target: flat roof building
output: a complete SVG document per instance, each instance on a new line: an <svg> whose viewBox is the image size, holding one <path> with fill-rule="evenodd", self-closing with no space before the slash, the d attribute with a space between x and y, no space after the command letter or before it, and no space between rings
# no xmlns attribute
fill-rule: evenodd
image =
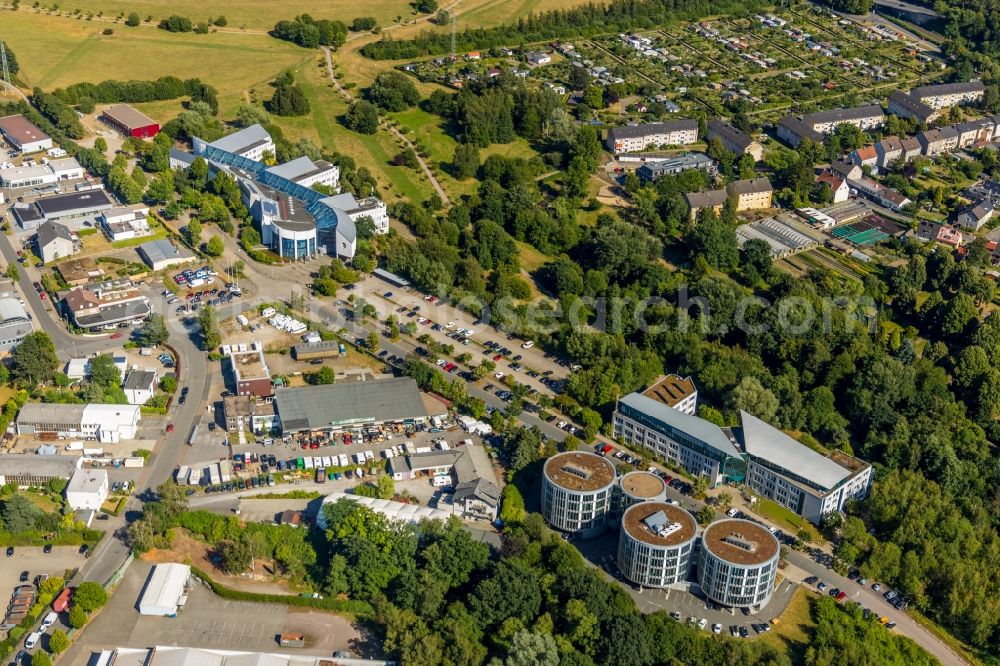
<svg viewBox="0 0 1000 666"><path fill-rule="evenodd" d="M658 475L642 470L636 470L620 476L614 488L611 513L615 517L621 517L627 508L641 502L652 501L664 501L666 496L666 483Z"/></svg>
<svg viewBox="0 0 1000 666"><path fill-rule="evenodd" d="M694 415L696 411L698 393L697 388L692 377L683 378L675 374L669 374L659 379L642 392L643 396L660 402L672 408L687 414Z"/></svg>
<svg viewBox="0 0 1000 666"><path fill-rule="evenodd" d="M103 469L81 469L76 470L70 479L65 491L67 503L71 508L78 511L83 510L98 511L107 498L109 489L109 479L107 471Z"/></svg>
<svg viewBox="0 0 1000 666"><path fill-rule="evenodd" d="M252 395L258 397L268 397L272 395L272 386L270 373L263 350L257 342L258 348L247 351L234 351L230 353L229 358L234 377L236 395Z"/></svg>
<svg viewBox="0 0 1000 666"><path fill-rule="evenodd" d="M205 152L206 146L230 153L258 162L263 162L264 153L268 152L273 155L275 151L275 145L271 136L260 124L254 124L207 144L201 139L193 140L194 154L199 155Z"/></svg>
<svg viewBox="0 0 1000 666"><path fill-rule="evenodd" d="M0 170L0 186L17 189L50 185L63 181L82 179L85 175L85 171L75 158L71 157L55 159L33 166L21 166Z"/></svg>
<svg viewBox="0 0 1000 666"><path fill-rule="evenodd" d="M82 466L82 457L59 455L14 454L0 454L0 486L10 483L15 485L19 489L43 486L53 479L69 479Z"/></svg>
<svg viewBox="0 0 1000 666"><path fill-rule="evenodd" d="M37 228L42 222L73 218L93 216L116 206L109 195L100 187L40 198L31 203L18 203L13 206L11 211L18 224L25 230Z"/></svg>
<svg viewBox="0 0 1000 666"><path fill-rule="evenodd" d="M667 175L675 175L690 169L702 169L710 174L714 174L716 170L716 163L704 153L692 153L667 159L649 161L641 166L636 170L636 174L643 182L655 182Z"/></svg>
<svg viewBox="0 0 1000 666"><path fill-rule="evenodd" d="M150 138L156 135L160 128L160 124L127 104L119 104L106 108L102 113L101 119L115 129L127 137Z"/></svg>
<svg viewBox="0 0 1000 666"><path fill-rule="evenodd" d="M101 404L96 403L88 404L26 403L19 412L16 419L16 427L18 435L51 436L67 439L95 440L101 442L114 443L135 437L140 419L140 407L135 405Z"/></svg>
<svg viewBox="0 0 1000 666"><path fill-rule="evenodd" d="M22 153L28 154L50 149L53 147L52 139L33 123L22 115L18 114L0 118L0 133L11 146Z"/></svg>
<svg viewBox="0 0 1000 666"><path fill-rule="evenodd" d="M330 431L361 426L395 423L419 423L426 422L428 415L415 381L408 377L394 378L326 385L277 389L274 396L276 411L283 433L314 431Z"/></svg>
<svg viewBox="0 0 1000 666"><path fill-rule="evenodd" d="M150 302L130 280L110 280L76 287L62 294L62 305L67 315L72 318L75 324L83 328L99 329L125 323L140 324L152 313Z"/></svg>
<svg viewBox="0 0 1000 666"><path fill-rule="evenodd" d="M586 538L596 536L604 529L611 506L611 502L616 475L613 465L606 459L593 453L576 451L557 454L546 461L543 468L542 513L549 525L556 529Z"/></svg>
<svg viewBox="0 0 1000 666"><path fill-rule="evenodd" d="M143 243L138 246L137 250L141 258L153 271L157 271L192 262L196 260L195 255L185 247L179 247L166 238Z"/></svg>
<svg viewBox="0 0 1000 666"><path fill-rule="evenodd" d="M701 589L708 598L724 606L746 608L758 610L764 607L771 598L780 555L780 546L774 535L761 525L747 520L735 519L721 519L709 525L702 534L698 571L698 578Z"/></svg>
<svg viewBox="0 0 1000 666"><path fill-rule="evenodd" d="M617 559L618 566L625 578L643 587L664 588L684 584L689 574L696 545L697 523L691 514L681 508L662 501L648 501L633 505L625 511L619 536Z"/></svg>

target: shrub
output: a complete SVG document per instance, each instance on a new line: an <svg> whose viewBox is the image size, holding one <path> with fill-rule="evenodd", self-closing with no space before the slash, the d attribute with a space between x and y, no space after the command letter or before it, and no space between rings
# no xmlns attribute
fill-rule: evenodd
<svg viewBox="0 0 1000 666"><path fill-rule="evenodd" d="M70 626L75 629L81 629L87 622L87 614L80 608L75 605L70 608L68 616Z"/></svg>
<svg viewBox="0 0 1000 666"><path fill-rule="evenodd" d="M106 604L107 600L107 593L100 584L93 582L84 582L79 585L74 593L73 598L74 606L80 607L85 613L90 613Z"/></svg>

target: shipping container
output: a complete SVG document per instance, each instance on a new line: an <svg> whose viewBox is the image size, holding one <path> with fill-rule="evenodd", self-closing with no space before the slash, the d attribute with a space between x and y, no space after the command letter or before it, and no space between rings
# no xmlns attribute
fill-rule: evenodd
<svg viewBox="0 0 1000 666"><path fill-rule="evenodd" d="M300 648L305 647L305 638L303 634L284 633L279 636L279 644L284 647L293 647Z"/></svg>
<svg viewBox="0 0 1000 666"><path fill-rule="evenodd" d="M212 485L218 485L221 481L221 477L218 464L213 464L208 467L209 471L210 483Z"/></svg>
<svg viewBox="0 0 1000 666"><path fill-rule="evenodd" d="M221 482L226 483L232 481L232 462L229 460L223 460L219 462L220 472L220 476Z"/></svg>
<svg viewBox="0 0 1000 666"><path fill-rule="evenodd" d="M123 462L125 468L140 468L144 467L145 462L144 458L137 456L132 457L128 457L124 458L124 464Z"/></svg>

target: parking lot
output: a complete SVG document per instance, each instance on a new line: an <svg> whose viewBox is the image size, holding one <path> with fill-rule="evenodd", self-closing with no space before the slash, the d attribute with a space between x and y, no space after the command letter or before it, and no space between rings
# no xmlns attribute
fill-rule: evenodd
<svg viewBox="0 0 1000 666"><path fill-rule="evenodd" d="M3 554L3 563L0 567L0 597L6 605L10 601L13 590L20 582L23 572L27 572L27 582L32 583L39 574L46 574L50 577L65 577L66 573L82 565L84 561L84 557L76 546L54 546L49 554L45 554L42 547L14 547L14 553L10 558ZM4 547L5 554L8 548Z"/></svg>
<svg viewBox="0 0 1000 666"><path fill-rule="evenodd" d="M286 652L329 656L333 651L348 649L363 655L368 653L361 630L342 617L326 613L291 609L281 604L225 600L217 596L205 587L196 583L186 605L175 618L142 616L136 610L137 603L151 568L151 563L136 560L127 571L118 589L102 612L89 624L67 655L67 663L84 663L79 659L95 650L111 647L149 647L157 645L177 645L206 648L270 652ZM283 632L304 633L308 638L306 647L297 649L279 647L276 637Z"/></svg>

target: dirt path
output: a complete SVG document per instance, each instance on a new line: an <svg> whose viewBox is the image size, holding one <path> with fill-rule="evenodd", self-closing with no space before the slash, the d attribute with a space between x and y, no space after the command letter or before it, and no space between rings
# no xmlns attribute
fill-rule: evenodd
<svg viewBox="0 0 1000 666"><path fill-rule="evenodd" d="M429 167L412 142L396 128L383 122L383 124L390 132L406 146L413 150L421 168L443 203L447 207L451 205L449 197L432 172ZM334 74L331 51L328 47L323 47L325 58L327 73L338 93L349 103L353 103L355 99L351 92L342 86Z"/></svg>

